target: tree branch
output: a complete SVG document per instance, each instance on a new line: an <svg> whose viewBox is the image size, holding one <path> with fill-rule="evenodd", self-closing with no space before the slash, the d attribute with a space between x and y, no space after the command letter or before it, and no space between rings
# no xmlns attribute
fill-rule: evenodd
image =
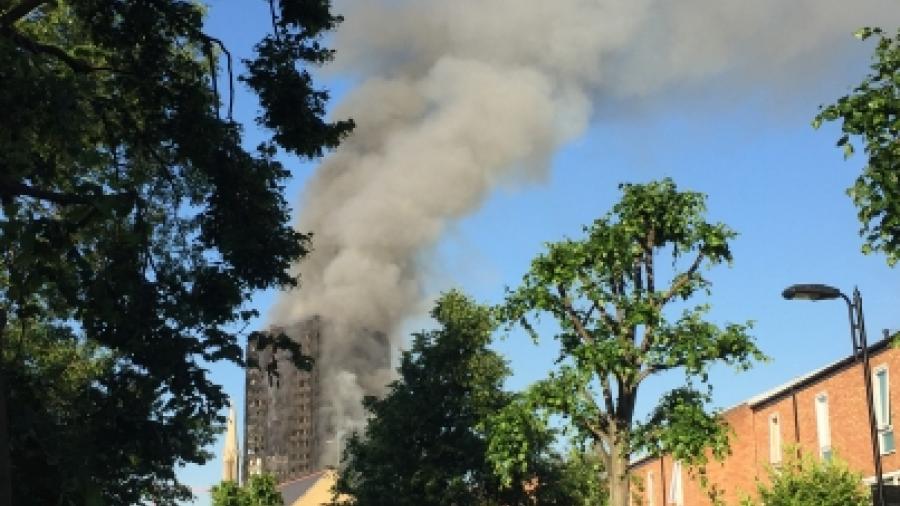
<svg viewBox="0 0 900 506"><path fill-rule="evenodd" d="M229 77L229 99L228 118L232 119L233 115L234 97L233 61L231 53L222 40L208 35L202 32L197 32L197 36L206 44L216 44L223 52L226 56L227 65L227 69ZM214 70L210 71L214 76L215 74Z"/></svg>
<svg viewBox="0 0 900 506"><path fill-rule="evenodd" d="M68 205L88 205L96 202L98 198L120 198L125 197L136 198L135 192L127 192L111 195L94 195L88 196L69 193L56 192L33 187L28 185L0 178L0 197L5 198L24 196L46 201L65 206Z"/></svg>
<svg viewBox="0 0 900 506"><path fill-rule="evenodd" d="M9 197L25 196L47 201L61 205L90 204L92 199L79 195L55 192L32 187L27 185L15 182L7 181L0 179L0 196Z"/></svg>
<svg viewBox="0 0 900 506"><path fill-rule="evenodd" d="M675 280L670 288L663 296L660 302L660 306L664 305L669 302L680 289L693 278L701 263L704 258L704 254L700 252L695 259L687 271L681 275Z"/></svg>
<svg viewBox="0 0 900 506"><path fill-rule="evenodd" d="M604 447L603 449L603 444L610 444L610 437L598 424L591 422L587 417L580 417L574 421L581 425L597 440L595 445L601 449L601 456L608 459L608 453Z"/></svg>
<svg viewBox="0 0 900 506"><path fill-rule="evenodd" d="M50 0L24 0L8 10L0 16L0 26L7 26L11 25L37 8L44 4L50 3Z"/></svg>
<svg viewBox="0 0 900 506"><path fill-rule="evenodd" d="M655 246L655 230L652 228L648 231L644 246L644 265L646 273L646 289L649 294L653 294L655 291L655 281L654 268L653 249Z"/></svg>
<svg viewBox="0 0 900 506"><path fill-rule="evenodd" d="M72 71L82 74L101 71L120 72L111 67L101 66L95 66L85 61L68 54L65 50L56 46L42 43L29 38L10 27L1 27L0 34L8 37L16 43L20 47L34 54L42 54L54 57L69 67Z"/></svg>
<svg viewBox="0 0 900 506"><path fill-rule="evenodd" d="M669 289L658 302L653 302L653 306L658 310L672 299L677 292L679 290L692 279L699 267L705 257L701 251L686 272L677 277ZM652 325L647 325L645 329L643 342L641 344L641 352L646 353L653 344L653 333L656 328ZM648 265L652 268L652 255ZM655 293L648 289L649 294Z"/></svg>
<svg viewBox="0 0 900 506"><path fill-rule="evenodd" d="M616 322L602 304L597 301L592 301L592 306L588 313L588 317L596 308L600 314L605 323L612 329L613 333L618 333L618 326ZM586 274L579 270L578 275L580 281L588 290L593 291L595 287L594 283L590 279Z"/></svg>
<svg viewBox="0 0 900 506"><path fill-rule="evenodd" d="M615 417L615 406L613 402L611 386L610 385L608 376L605 374L598 374L601 384L604 401L606 408L607 413L609 417Z"/></svg>
<svg viewBox="0 0 900 506"><path fill-rule="evenodd" d="M594 341L594 339L587 330L572 305L567 296L566 290L562 284L558 284L557 288L561 301L564 310L572 322L576 330L583 340L589 343Z"/></svg>
<svg viewBox="0 0 900 506"><path fill-rule="evenodd" d="M603 306L602 304L594 304L603 319L612 330L613 334L618 335L618 323Z"/></svg>
<svg viewBox="0 0 900 506"><path fill-rule="evenodd" d="M637 377L636 384L640 384L646 378L653 374L667 370L668 370L673 368L669 366L657 365L653 365L651 366L647 366Z"/></svg>

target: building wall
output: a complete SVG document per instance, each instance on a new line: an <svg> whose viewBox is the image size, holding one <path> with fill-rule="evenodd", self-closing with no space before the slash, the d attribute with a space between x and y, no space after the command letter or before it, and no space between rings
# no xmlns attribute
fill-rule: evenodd
<svg viewBox="0 0 900 506"><path fill-rule="evenodd" d="M822 394L827 395L832 454L845 461L854 470L870 479L874 474L874 468L865 390L861 364L848 361L780 390L765 398L754 398L724 412L723 416L732 428L731 455L721 463L711 459L707 467L709 482L722 491L726 504L737 504L742 494L755 495L757 480L766 481L768 467L771 463L770 446L770 418L777 414L782 458L792 445L821 458L816 418L815 398ZM638 461L631 469L635 479L632 504L646 506L670 506L670 497L663 494L671 491L673 462L669 456ZM900 381L900 350L880 343L873 348L870 360L872 372L886 366L889 376L890 409L892 420L900 399L900 382L895 386L895 377ZM690 506L711 504L707 494L700 486L696 473L686 467L682 468L683 483L683 505ZM900 475L900 455L893 451L882 456L883 473L891 477L887 482L893 482L893 476ZM653 481L652 500L647 489L648 479Z"/></svg>
<svg viewBox="0 0 900 506"><path fill-rule="evenodd" d="M314 470L320 442L316 436L317 410L321 390L318 370L314 367L312 371L300 371L291 363L287 354L281 352L275 357L279 377L270 379L265 366L272 361L272 349L258 349L255 341L251 340L247 347L247 359L255 358L260 368L247 368L245 384L245 436L243 469L245 475L266 472L274 475L279 484L308 474ZM285 332L300 343L304 353L316 358L319 349L320 323L317 317L287 328L272 330Z"/></svg>

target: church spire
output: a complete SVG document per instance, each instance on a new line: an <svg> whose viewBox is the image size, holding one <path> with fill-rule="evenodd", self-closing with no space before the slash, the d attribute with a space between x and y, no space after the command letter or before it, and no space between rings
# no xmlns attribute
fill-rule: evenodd
<svg viewBox="0 0 900 506"><path fill-rule="evenodd" d="M223 453L223 464L222 481L230 481L239 482L239 476L238 472L239 466L239 455L235 409L230 405L226 426L226 432L225 443Z"/></svg>

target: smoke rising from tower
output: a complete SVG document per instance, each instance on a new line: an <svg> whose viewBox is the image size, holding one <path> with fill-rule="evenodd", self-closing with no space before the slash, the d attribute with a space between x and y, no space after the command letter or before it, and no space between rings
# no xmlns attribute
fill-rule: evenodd
<svg viewBox="0 0 900 506"><path fill-rule="evenodd" d="M336 10L347 18L336 35L337 62L331 68L359 83L334 112L336 117L353 117L359 127L320 167L304 191L297 227L314 233L314 251L301 263L302 289L281 295L272 316L274 322L287 324L317 314L335 328L324 335L318 367L333 405L332 416L362 422L361 395L380 392L390 373L369 366L384 353L358 341L356 328L386 332L398 346L397 326L420 306L423 254L438 241L448 224L476 210L498 184L509 179L539 181L546 176L553 152L584 132L601 100L661 101L673 89L727 82L738 89L800 87L821 75L841 49L853 45L848 36L859 26L876 23L893 28L900 20L900 7L893 0L869 0L851 3L837 0L368 0L336 2Z"/></svg>

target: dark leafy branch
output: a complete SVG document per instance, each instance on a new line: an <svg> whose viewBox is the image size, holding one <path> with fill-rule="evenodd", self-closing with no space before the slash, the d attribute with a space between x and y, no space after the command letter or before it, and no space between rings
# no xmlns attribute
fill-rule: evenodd
<svg viewBox="0 0 900 506"><path fill-rule="evenodd" d="M73 72L81 74L104 71L113 72L117 72L117 70L108 66L97 66L75 57L71 55L65 50L56 46L36 41L22 34L11 27L7 26L0 26L0 35L8 38L14 42L20 47L36 55L45 55L53 57L68 66Z"/></svg>
<svg viewBox="0 0 900 506"><path fill-rule="evenodd" d="M0 26L6 27L11 25L29 14L40 6L51 3L51 0L23 0L9 9L0 16Z"/></svg>
<svg viewBox="0 0 900 506"><path fill-rule="evenodd" d="M203 12L195 2L179 0L89 0L46 2L20 0L0 3L0 105L7 127L0 134L0 304L22 336L7 350L9 327L0 338L0 374L11 381L0 395L12 395L10 440L0 460L14 462L14 504L137 504L151 497L157 504L172 505L191 496L175 477L176 466L209 460L208 446L223 422L219 414L228 399L223 389L212 381L202 362L225 360L243 365L239 339L254 314L243 307L256 290L297 284L290 267L308 252L309 236L293 229L283 189L290 172L273 158L278 148L313 157L336 145L351 125L324 121L326 91L316 90L305 67L323 63L330 52L318 39L339 21L326 1L279 2L278 72L254 74L253 90L263 96L261 111L271 129L299 134L266 140L258 151L245 151L240 127L230 119L234 93L229 100L229 117L220 117L214 53L226 56L230 75L232 54L220 39L203 33ZM109 358L108 367L92 368L78 403L71 392L44 389L41 382L54 378L60 362L42 353L64 347L72 338ZM274 347L291 352L299 368L313 365L294 342L270 335ZM249 68L267 68L274 55L261 46L249 56ZM49 461L70 462L74 454L84 461L54 469L46 466ZM89 369L96 365L89 355L74 362ZM56 405L44 393L60 396ZM95 452L101 444L114 451ZM53 439L59 445L36 445Z"/></svg>

